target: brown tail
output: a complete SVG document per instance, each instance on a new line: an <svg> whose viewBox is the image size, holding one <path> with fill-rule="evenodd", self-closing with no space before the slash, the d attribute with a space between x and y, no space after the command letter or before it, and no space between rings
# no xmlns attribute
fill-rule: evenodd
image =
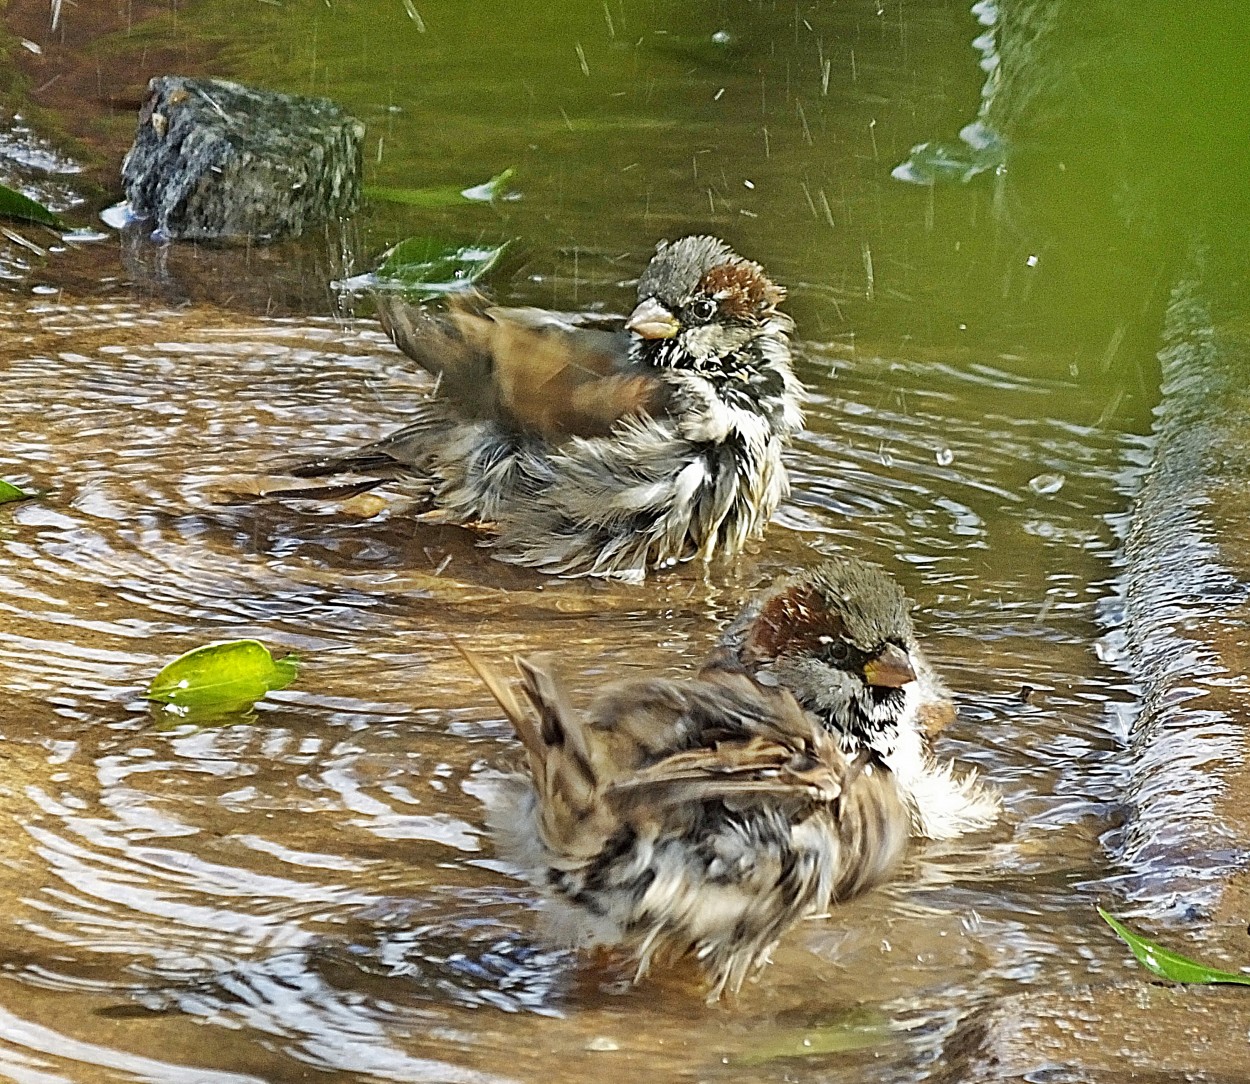
<svg viewBox="0 0 1250 1084"><path fill-rule="evenodd" d="M604 799L604 782L596 768L596 759L588 743L582 717L568 705L560 685L542 659L515 658L522 677L522 689L533 710L523 708L505 678L484 660L457 644L458 649L512 723L525 750L538 803L538 819L544 845L567 858L595 855L620 822Z"/></svg>

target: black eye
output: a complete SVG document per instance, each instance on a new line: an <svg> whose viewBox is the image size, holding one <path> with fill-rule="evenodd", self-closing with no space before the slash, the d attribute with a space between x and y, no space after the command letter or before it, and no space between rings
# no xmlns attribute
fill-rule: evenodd
<svg viewBox="0 0 1250 1084"><path fill-rule="evenodd" d="M694 321L703 322L709 321L716 311L716 304L709 298L700 298L691 302L687 309L689 315Z"/></svg>
<svg viewBox="0 0 1250 1084"><path fill-rule="evenodd" d="M839 663L844 662L848 659L850 652L849 646L844 642L840 640L834 640L827 645L825 649L826 658L835 663Z"/></svg>

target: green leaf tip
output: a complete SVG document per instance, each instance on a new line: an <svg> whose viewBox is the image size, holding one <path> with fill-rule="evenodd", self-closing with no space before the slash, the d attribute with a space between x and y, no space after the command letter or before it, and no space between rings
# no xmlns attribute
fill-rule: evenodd
<svg viewBox="0 0 1250 1084"><path fill-rule="evenodd" d="M19 192L4 185L0 185L0 216L30 222L55 228L61 228L64 224L58 216L39 203Z"/></svg>
<svg viewBox="0 0 1250 1084"><path fill-rule="evenodd" d="M27 492L8 482L0 479L0 504L32 499L37 494Z"/></svg>
<svg viewBox="0 0 1250 1084"><path fill-rule="evenodd" d="M292 653L276 660L264 644L253 638L207 644L188 651L165 666L152 681L145 692L145 698L160 702L184 717L199 713L216 714L245 711L270 691L282 689L294 682L298 672L299 658Z"/></svg>
<svg viewBox="0 0 1250 1084"><path fill-rule="evenodd" d="M481 184L464 189L459 193L464 199L474 202L493 202L503 199L514 199L519 198L519 193L509 193L508 185L515 173L515 168L510 167Z"/></svg>
<svg viewBox="0 0 1250 1084"><path fill-rule="evenodd" d="M508 168L483 183L464 188L452 185L417 188L377 185L367 185L362 189L366 198L388 203L434 210L459 206L467 202L490 203L520 199L520 194L509 190L508 186L515 172L515 168Z"/></svg>
<svg viewBox="0 0 1250 1084"><path fill-rule="evenodd" d="M1135 932L1099 906L1098 913L1119 937L1126 943L1137 960L1152 974L1169 981L1186 984L1227 984L1250 985L1250 975L1214 969L1163 947L1156 942Z"/></svg>

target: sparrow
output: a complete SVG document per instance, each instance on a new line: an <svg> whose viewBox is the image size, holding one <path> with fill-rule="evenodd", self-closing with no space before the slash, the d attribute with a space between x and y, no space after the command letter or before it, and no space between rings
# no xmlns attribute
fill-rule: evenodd
<svg viewBox="0 0 1250 1084"><path fill-rule="evenodd" d="M737 552L759 535L790 488L781 453L802 423L803 388L792 371L789 339L794 322L778 309L786 291L714 236L692 236L660 244L637 284L637 306L618 333L580 327L543 310L496 307L478 293L453 294L444 309L427 308L388 294L377 298L380 322L401 351L436 377L436 387L408 425L359 451L299 465L289 472L301 477L365 476L365 480L320 491L337 495L360 492L392 477L417 481L427 506L452 523L489 526L488 544L500 560L566 576L591 575L641 583L648 570ZM277 491L270 496L317 496L318 489Z"/></svg>
<svg viewBox="0 0 1250 1084"><path fill-rule="evenodd" d="M892 773L910 817L913 834L930 839L948 839L990 827L1000 814L998 793L978 780L975 770L959 775L950 763L934 757L929 736L955 717L952 695L920 648L910 614L911 604L899 586L879 567L853 558L830 560L785 582L766 595L749 603L724 634L719 650L741 666L757 681L789 690L806 711L813 715L849 758L871 751Z"/></svg>
<svg viewBox="0 0 1250 1084"><path fill-rule="evenodd" d="M513 862L544 894L551 931L569 944L620 946L632 952L639 982L655 958L693 957L710 980L709 1002L734 991L768 960L772 947L795 922L859 895L888 877L907 848L909 822L894 779L869 749L852 759L787 689L761 684L728 656L712 662L690 680L638 676L607 685L583 710L575 707L548 660L517 657L524 703L515 696L512 686L485 661L463 652L508 717L525 751L528 772L510 778L495 797L489 820L501 855Z"/></svg>

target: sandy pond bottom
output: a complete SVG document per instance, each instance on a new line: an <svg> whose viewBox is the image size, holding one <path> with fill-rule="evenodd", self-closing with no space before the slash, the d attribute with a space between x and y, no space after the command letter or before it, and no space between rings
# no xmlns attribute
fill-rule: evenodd
<svg viewBox="0 0 1250 1084"><path fill-rule="evenodd" d="M18 1081L583 1081L596 1072L622 1079L903 1081L947 1070L944 1043L972 1009L1128 974L1125 953L1094 914L1095 899L1113 899L1101 836L1117 827L1124 721L1133 701L1120 674L1098 660L1099 606L1113 595L1114 528L1144 455L1144 440L1072 418L1073 389L933 356L905 360L805 343L799 369L815 392L808 432L793 452L794 496L761 550L709 573L686 567L640 588L543 579L492 562L464 531L419 526L380 502L321 510L258 506L229 496L284 456L351 445L399 424L423 384L369 323L264 322L202 307L166 312L125 303L34 300L0 302L5 371L0 476L48 490L42 499L0 509L0 807L0 1074ZM1006 819L995 834L919 849L895 885L787 937L771 966L735 1000L708 1008L688 974L673 972L632 988L617 962L580 960L535 938L532 892L493 860L479 796L517 752L506 725L448 644L449 633L501 662L517 650L557 650L577 687L642 668L681 673L696 664L749 591L825 553L851 553L881 562L912 592L926 645L960 695L961 719L941 740L941 752L982 770L1006 795ZM240 726L165 728L138 697L142 686L172 655L209 640L253 635L306 659L300 679Z"/></svg>

